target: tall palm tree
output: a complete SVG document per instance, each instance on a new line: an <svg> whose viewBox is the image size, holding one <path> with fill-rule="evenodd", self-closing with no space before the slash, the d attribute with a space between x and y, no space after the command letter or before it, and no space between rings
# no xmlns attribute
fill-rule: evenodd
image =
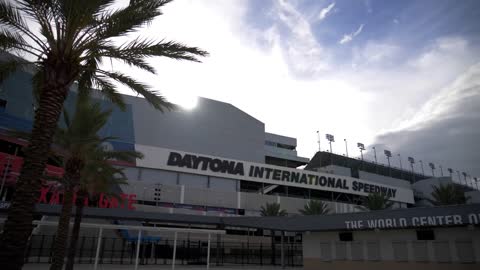
<svg viewBox="0 0 480 270"><path fill-rule="evenodd" d="M260 212L261 216L286 216L287 214L286 210L282 209L279 203L266 203L266 205L265 206L261 206L261 210ZM271 230L271 252L272 250L271 263L273 265L275 265L275 259L276 255L275 248L275 230Z"/></svg>
<svg viewBox="0 0 480 270"><path fill-rule="evenodd" d="M102 90L102 94L120 106L125 105L113 82L117 82L126 86L144 97L156 108L161 110L164 98L146 85L123 73L101 69L102 61L107 58L121 61L133 67L155 73L154 69L145 59L149 57L160 56L181 60L198 61L198 56L206 56L207 52L195 47L189 47L179 43L170 41L156 41L138 38L120 45L115 43L113 39L130 34L162 14L160 8L172 0L131 0L127 7L112 9L113 0L93 0L85 1L63 0L18 0L14 2L0 0L0 49L16 55L26 56L29 61L13 56L0 59L0 81L19 69L34 66L33 84L38 96L38 107L35 114L32 132L32 138L26 150L24 162L13 199L0 241L0 269L20 269L23 264L23 256L27 241L32 231L33 209L40 185L40 179L46 164L48 154L63 105L72 84L84 74L83 80L88 80L90 84Z"/></svg>
<svg viewBox="0 0 480 270"><path fill-rule="evenodd" d="M73 270L77 243L79 238L80 228L84 205L84 199L89 196L89 192L105 193L109 193L111 186L127 184L127 179L123 172L123 168L118 168L112 165L109 161L112 159L119 161L132 161L136 158L142 158L143 155L134 151L105 151L100 145L88 154L88 158L82 173L80 185L77 194L75 217L74 223L70 238L70 242L67 257L66 270Z"/></svg>
<svg viewBox="0 0 480 270"><path fill-rule="evenodd" d="M52 258L51 270L60 269L62 268L65 255L70 221L73 203L73 196L80 183L82 170L89 158L89 153L93 151L104 141L109 138L102 138L98 136L99 132L108 121L112 111L102 111L99 103L92 103L87 95L79 94L77 98L75 113L71 120L68 112L64 110L64 122L65 128L59 128L55 137L54 141L63 151L65 163L64 167L65 173L62 181L64 189L64 201L59 219Z"/></svg>
<svg viewBox="0 0 480 270"><path fill-rule="evenodd" d="M299 212L304 215L321 215L330 213L330 209L328 205L322 201L316 200L310 200L306 205L305 203L304 209L300 209Z"/></svg>
<svg viewBox="0 0 480 270"><path fill-rule="evenodd" d="M390 198L384 194L380 193L370 193L364 200L362 204L363 205L358 206L359 209L364 210L368 210L372 211L377 210L383 210L392 207L393 203L393 202L389 200Z"/></svg>
<svg viewBox="0 0 480 270"><path fill-rule="evenodd" d="M432 199L428 199L429 202L436 206L441 205L451 205L464 204L471 198L467 197L461 187L452 183L446 185L442 184L438 186L432 186L433 190L431 194Z"/></svg>

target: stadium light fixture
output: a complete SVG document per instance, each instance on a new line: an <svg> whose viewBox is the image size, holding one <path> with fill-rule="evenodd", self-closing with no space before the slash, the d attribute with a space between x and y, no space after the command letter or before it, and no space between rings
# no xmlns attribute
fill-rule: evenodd
<svg viewBox="0 0 480 270"><path fill-rule="evenodd" d="M435 176L434 172L435 168L435 165L433 163L429 163L429 167L431 168L432 172L432 176Z"/></svg>
<svg viewBox="0 0 480 270"><path fill-rule="evenodd" d="M460 173L457 169L457 172L459 183L463 184L462 183Z"/></svg>
<svg viewBox="0 0 480 270"><path fill-rule="evenodd" d="M365 147L363 143L357 143L357 147L359 148L361 155L361 159L363 162L363 152L365 149Z"/></svg>
<svg viewBox="0 0 480 270"><path fill-rule="evenodd" d="M330 152L333 153L332 148L332 142L335 142L334 137L334 136L330 134L326 134L326 138L329 142L330 148Z"/></svg>
<svg viewBox="0 0 480 270"><path fill-rule="evenodd" d="M348 152L348 150L347 139L344 139L346 152L346 157L349 157Z"/></svg>
<svg viewBox="0 0 480 270"><path fill-rule="evenodd" d="M318 150L320 153L321 149L320 136L320 134L318 130L317 129L317 134L318 142L317 140L318 146Z"/></svg>
<svg viewBox="0 0 480 270"><path fill-rule="evenodd" d="M410 164L411 164L412 176L412 182L415 182L415 175L413 163L414 165L415 161L413 157L409 157L407 158Z"/></svg>
<svg viewBox="0 0 480 270"><path fill-rule="evenodd" d="M374 145L372 148L374 151L374 155L375 163L379 163L377 161L376 148Z"/></svg>
<svg viewBox="0 0 480 270"><path fill-rule="evenodd" d="M466 186L468 186L467 177L467 173L466 172L462 172L462 174L464 177L465 182Z"/></svg>
<svg viewBox="0 0 480 270"><path fill-rule="evenodd" d="M387 159L389 170L389 176L391 176L391 168L390 161L390 157L392 157L392 155L391 151L387 150L384 150L384 154L385 154Z"/></svg>

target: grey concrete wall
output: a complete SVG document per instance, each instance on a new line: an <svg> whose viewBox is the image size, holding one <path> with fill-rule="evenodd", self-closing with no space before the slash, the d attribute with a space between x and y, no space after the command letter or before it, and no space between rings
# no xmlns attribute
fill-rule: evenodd
<svg viewBox="0 0 480 270"><path fill-rule="evenodd" d="M370 231L359 231L353 232L353 241L349 242L345 242L339 241L338 232L306 233L303 237L304 260L316 260L320 262L350 261L373 262L387 262L416 263L443 263L452 265L458 263L480 263L480 231L466 227L458 227L454 228L434 228L435 240L427 241L417 240L416 230L408 230ZM314 269L307 266L306 269Z"/></svg>
<svg viewBox="0 0 480 270"><path fill-rule="evenodd" d="M137 144L147 145L218 156L255 162L264 162L264 156L263 149L265 136L263 123L230 104L203 98L199 98L198 104L193 110L181 110L162 113L157 111L141 98L126 96L126 102L132 104L135 133L135 140Z"/></svg>

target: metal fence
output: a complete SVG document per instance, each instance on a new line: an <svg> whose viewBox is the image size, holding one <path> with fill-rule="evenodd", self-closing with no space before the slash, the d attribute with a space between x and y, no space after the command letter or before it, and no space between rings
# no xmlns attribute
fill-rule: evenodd
<svg viewBox="0 0 480 270"><path fill-rule="evenodd" d="M270 244L228 242L213 240L211 244L210 265L273 265L281 265L281 243L276 243L274 252ZM135 264L136 242L114 237L102 237L100 251L99 264ZM166 265L172 263L173 247L173 241L167 239L153 243L141 243L140 248L140 265ZM207 241L177 240L176 264L187 265L207 265ZM32 235L26 251L25 263L50 263L55 236L49 235ZM95 259L98 237L84 236L79 238L75 260L75 264L93 264ZM284 266L303 266L302 247L301 243L283 243Z"/></svg>

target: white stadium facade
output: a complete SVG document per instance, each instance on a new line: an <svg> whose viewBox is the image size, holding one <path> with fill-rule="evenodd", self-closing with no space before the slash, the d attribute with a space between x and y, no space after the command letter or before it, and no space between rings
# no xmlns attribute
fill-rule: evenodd
<svg viewBox="0 0 480 270"><path fill-rule="evenodd" d="M82 230L79 263L96 263L170 264L172 254L180 264L280 264L314 269L325 264L340 269L351 267L380 268L386 265L400 269L408 266L433 269L455 267L473 269L480 264L480 237L479 230L480 198L477 183L445 171L432 176L349 157L328 152L318 152L311 159L297 155L295 138L265 132L265 124L230 104L200 97L197 106L190 110L158 112L140 97L124 96L128 108L123 112L105 100L98 98L103 107L114 109L111 118L101 135L116 137L103 147L119 150L137 150L146 156L131 163L113 163L124 168L129 184L111 188L125 200L100 195L88 202L86 225ZM12 197L23 158L22 148L27 142L10 135L9 130L27 131L31 128L34 111L30 73L18 72L0 86L0 165L2 170L1 215L5 215ZM38 222L28 250L27 263L49 262L48 252L55 230L50 221L55 221L61 199L61 188L52 185L43 187L39 195ZM471 198L468 205L442 208L431 208L428 203L433 187L442 183L452 183L461 187ZM394 203L391 210L385 210L375 214L361 210L357 207L370 193L384 193ZM332 214L321 217L301 217L299 211L312 199L326 202ZM277 203L288 213L288 217L262 218L259 210L268 203ZM101 254L95 254L99 227L105 228ZM62 169L52 159L47 168L47 173L61 173ZM66 108L72 108L75 97L74 88L66 103ZM135 230L145 226L144 234L137 234Z"/></svg>

